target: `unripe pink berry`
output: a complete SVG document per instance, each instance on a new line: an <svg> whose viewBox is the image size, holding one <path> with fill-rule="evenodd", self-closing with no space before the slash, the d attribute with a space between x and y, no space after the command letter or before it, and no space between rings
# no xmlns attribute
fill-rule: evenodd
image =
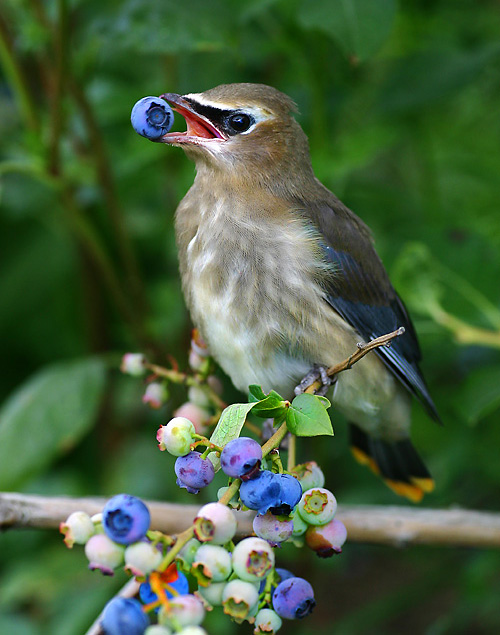
<svg viewBox="0 0 500 635"><path fill-rule="evenodd" d="M157 432L157 438L160 450L166 450L174 456L186 456L190 451L190 445L194 442L195 426L188 418L177 416L170 420L166 426L160 426Z"/></svg>
<svg viewBox="0 0 500 635"><path fill-rule="evenodd" d="M157 568L161 562L162 558L161 552L149 542L138 542L130 545L126 548L124 556L125 560L125 570L135 576L146 576Z"/></svg>
<svg viewBox="0 0 500 635"><path fill-rule="evenodd" d="M237 525L235 516L231 510L223 504L214 502L203 506L199 511L194 521L194 533L196 538L202 542L210 541L212 544L223 545L232 539L236 532Z"/></svg>
<svg viewBox="0 0 500 635"><path fill-rule="evenodd" d="M201 624L205 616L205 610L202 601L192 594L188 594L171 598L167 607L161 607L159 614L159 619L160 623L170 626L178 630L179 626L182 628L190 626L196 626Z"/></svg>
<svg viewBox="0 0 500 635"><path fill-rule="evenodd" d="M146 359L144 355L140 353L128 353L123 356L120 368L121 372L137 377L142 376L146 373L145 362L146 364Z"/></svg>
<svg viewBox="0 0 500 635"><path fill-rule="evenodd" d="M65 522L61 523L59 527L60 532L64 535L64 542L68 548L72 548L74 544L85 544L95 532L95 526L90 517L86 512L80 511L72 513Z"/></svg>
<svg viewBox="0 0 500 635"><path fill-rule="evenodd" d="M319 526L315 526L311 525L307 530L305 534L306 543L318 556L323 558L330 557L334 554L340 554L347 537L347 531L345 525L339 520L333 519L327 524Z"/></svg>
<svg viewBox="0 0 500 635"><path fill-rule="evenodd" d="M333 493L326 489L319 487L315 487L304 492L297 506L298 512L302 518L310 525L323 525L329 522L333 517L337 508L337 502Z"/></svg>
<svg viewBox="0 0 500 635"><path fill-rule="evenodd" d="M244 580L253 582L263 579L274 565L275 559L274 553L268 542L259 538L250 537L243 540L237 544L233 552L233 568L238 577Z"/></svg>
<svg viewBox="0 0 500 635"><path fill-rule="evenodd" d="M159 382L151 382L147 387L142 399L143 403L148 405L154 409L158 409L162 407L166 401L168 397L168 393L166 388L164 384Z"/></svg>
<svg viewBox="0 0 500 635"><path fill-rule="evenodd" d="M253 521L253 529L257 536L267 541L273 547L277 546L292 536L293 528L293 520L289 518L284 518L275 516L270 512L263 515L257 514Z"/></svg>
<svg viewBox="0 0 500 635"><path fill-rule="evenodd" d="M206 409L188 401L180 406L174 413L174 417L183 417L188 419L194 424L196 433L200 435L204 435L208 431L207 424L210 419L211 415Z"/></svg>
<svg viewBox="0 0 500 635"><path fill-rule="evenodd" d="M255 585L250 582L239 579L234 579L227 584L223 592L222 597L224 612L233 618L237 623L241 623L247 616L258 600L258 591Z"/></svg>
<svg viewBox="0 0 500 635"><path fill-rule="evenodd" d="M85 553L89 561L89 569L93 570L98 569L105 575L113 575L114 570L124 563L124 554L125 548L121 545L116 544L104 534L96 534L89 539L85 546Z"/></svg>

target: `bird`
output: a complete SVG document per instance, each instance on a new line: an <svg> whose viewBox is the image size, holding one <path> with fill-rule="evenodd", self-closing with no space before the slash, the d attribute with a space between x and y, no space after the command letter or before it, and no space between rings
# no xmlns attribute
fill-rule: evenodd
<svg viewBox="0 0 500 635"><path fill-rule="evenodd" d="M214 358L239 390L245 392L252 383L290 398L310 369L330 367L351 355L357 344L404 327L405 332L388 347L378 348L349 370L339 374L329 393L334 406L348 421L351 451L356 459L381 477L394 492L416 503L434 489L434 481L411 441L411 399L416 396L432 420L441 421L419 366L421 353L414 326L378 255L368 226L314 176L308 140L296 118L297 106L290 97L270 85L234 82L196 93L160 95L187 122L185 132L167 132L157 141L183 149L196 166L194 182L176 209L175 228L183 293L193 322Z"/></svg>

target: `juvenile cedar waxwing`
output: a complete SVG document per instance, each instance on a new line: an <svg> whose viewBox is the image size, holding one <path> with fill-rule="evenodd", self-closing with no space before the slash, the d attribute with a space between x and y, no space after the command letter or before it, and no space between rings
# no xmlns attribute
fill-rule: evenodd
<svg viewBox="0 0 500 635"><path fill-rule="evenodd" d="M433 480L410 441L410 395L416 395L432 418L439 419L418 365L421 356L416 334L404 305L394 289L372 243L371 233L365 224L314 177L307 138L292 114L297 108L288 96L267 85L243 83L222 85L202 93L161 95L187 122L187 132L169 132L160 141L183 149L196 165L195 182L177 208L175 224L183 289L190 313L214 357L239 390L246 392L250 384L260 384L266 393L272 388L288 399L294 397L294 388L315 365L329 367L349 357L360 340L367 341L403 326L407 330L389 346L376 349L347 372L340 373L330 392L333 404L350 422L351 447L355 458L381 476L395 492L417 502L434 487Z"/></svg>

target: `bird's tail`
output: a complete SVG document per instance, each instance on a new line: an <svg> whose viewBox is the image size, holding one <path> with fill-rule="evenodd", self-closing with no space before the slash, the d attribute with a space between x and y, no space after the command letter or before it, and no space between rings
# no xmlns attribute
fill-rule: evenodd
<svg viewBox="0 0 500 635"><path fill-rule="evenodd" d="M399 495L403 496L414 502L420 502L424 494L431 492L434 488L434 481L409 439L405 439L394 442L372 437L366 433L357 425L350 423L350 439L351 451L358 462L369 467L375 474L381 476L390 489Z"/></svg>

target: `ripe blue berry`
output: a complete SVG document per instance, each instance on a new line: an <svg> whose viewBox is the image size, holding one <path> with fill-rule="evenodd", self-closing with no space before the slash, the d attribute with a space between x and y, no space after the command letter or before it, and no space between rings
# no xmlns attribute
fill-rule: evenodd
<svg viewBox="0 0 500 635"><path fill-rule="evenodd" d="M181 488L185 488L190 493L196 494L204 487L211 483L215 474L214 468L212 462L208 459L203 459L200 452L193 451L186 455L178 457L175 463L175 472L177 476L177 483Z"/></svg>
<svg viewBox="0 0 500 635"><path fill-rule="evenodd" d="M171 129L173 122L173 112L170 106L165 100L155 97L144 97L135 104L132 110L131 117L131 122L134 129L137 133L151 140L155 141L159 139Z"/></svg>
<svg viewBox="0 0 500 635"><path fill-rule="evenodd" d="M298 480L294 477L288 474L276 474L276 476L280 486L280 493L278 501L269 510L275 515L289 515L297 504L302 496L302 488Z"/></svg>
<svg viewBox="0 0 500 635"><path fill-rule="evenodd" d="M242 478L242 480L247 480L255 475L260 466L262 458L262 449L258 442L248 437L241 437L230 441L225 445L220 456L221 468L227 476L238 478Z"/></svg>
<svg viewBox="0 0 500 635"><path fill-rule="evenodd" d="M262 470L253 478L248 481L242 483L240 490L240 498L244 505L251 509L257 510L263 516L268 510L275 515L289 515L300 500L302 493L302 489L298 480L292 476L287 474L276 474L266 470Z"/></svg>
<svg viewBox="0 0 500 635"><path fill-rule="evenodd" d="M300 619L305 617L311 613L315 606L314 592L311 585L304 579L297 577L291 577L281 582L274 591L272 601L274 609L279 616L286 619Z"/></svg>
<svg viewBox="0 0 500 635"><path fill-rule="evenodd" d="M256 510L261 514L265 514L270 508L279 503L280 492L281 492L280 482L277 475L267 470L259 471L253 479L243 482L240 488L240 497L243 504L250 509Z"/></svg>
<svg viewBox="0 0 500 635"><path fill-rule="evenodd" d="M142 607L139 601L135 599L123 598L116 597L109 602L104 609L101 621L101 627L106 635L142 635L150 623L147 615L143 612Z"/></svg>
<svg viewBox="0 0 500 635"><path fill-rule="evenodd" d="M150 522L150 514L146 505L139 499L133 496L125 494L120 494L110 499L104 507L102 520L104 530L108 537L115 542L127 545L140 540L144 537L149 528Z"/></svg>

